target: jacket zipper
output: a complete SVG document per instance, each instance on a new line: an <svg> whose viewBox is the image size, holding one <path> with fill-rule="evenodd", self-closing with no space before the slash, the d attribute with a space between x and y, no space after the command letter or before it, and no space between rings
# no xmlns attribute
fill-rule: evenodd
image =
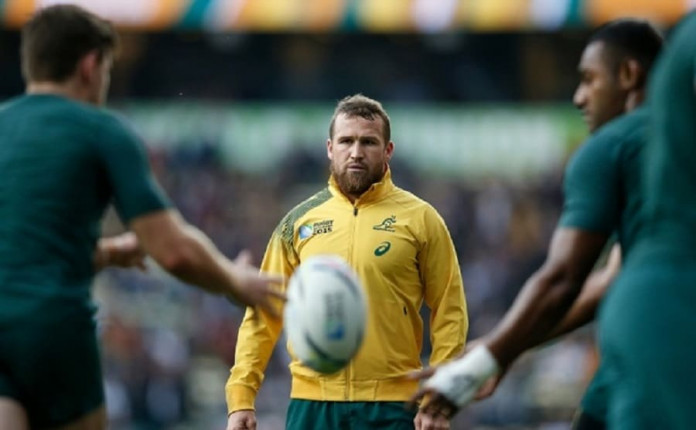
<svg viewBox="0 0 696 430"><path fill-rule="evenodd" d="M350 258L349 264L353 266L354 259L355 239L357 236L357 220L358 210L357 206L353 206L353 229L351 237L349 253L348 254ZM345 373L346 382L345 386L344 395L344 400L349 402L350 398L350 383L352 364L352 360L346 368Z"/></svg>

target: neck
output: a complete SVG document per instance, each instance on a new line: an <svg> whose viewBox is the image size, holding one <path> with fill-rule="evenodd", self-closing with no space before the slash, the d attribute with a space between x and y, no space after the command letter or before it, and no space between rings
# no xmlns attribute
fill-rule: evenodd
<svg viewBox="0 0 696 430"><path fill-rule="evenodd" d="M625 105L625 111L630 112L635 109L643 103L645 96L645 92L642 90L636 90L630 92L627 97Z"/></svg>
<svg viewBox="0 0 696 430"><path fill-rule="evenodd" d="M57 95L78 101L87 102L87 97L72 82L69 80L63 83L60 83L48 81L34 82L27 83L26 92L28 94L46 94Z"/></svg>

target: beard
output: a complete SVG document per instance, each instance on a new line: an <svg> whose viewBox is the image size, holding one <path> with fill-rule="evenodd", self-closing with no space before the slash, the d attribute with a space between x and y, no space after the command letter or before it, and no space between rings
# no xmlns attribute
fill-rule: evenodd
<svg viewBox="0 0 696 430"><path fill-rule="evenodd" d="M340 190L346 195L359 196L368 190L372 184L379 182L383 178L384 171L381 165L377 168L366 166L366 170L356 171L348 171L347 167L341 170L331 163L330 169L337 183Z"/></svg>

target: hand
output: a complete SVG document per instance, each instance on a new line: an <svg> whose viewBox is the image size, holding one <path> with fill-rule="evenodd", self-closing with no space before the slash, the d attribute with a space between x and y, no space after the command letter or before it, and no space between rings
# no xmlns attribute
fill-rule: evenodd
<svg viewBox="0 0 696 430"><path fill-rule="evenodd" d="M272 276L259 273L259 269L251 264L251 254L247 251L242 251L232 263L232 269L234 280L234 291L229 294L233 299L247 306L257 307L275 318L280 318L280 314L272 299L286 301L286 295L273 287L272 284L281 284L283 280L281 276Z"/></svg>
<svg viewBox="0 0 696 430"><path fill-rule="evenodd" d="M231 413L229 416L226 430L256 430L256 421L255 412L252 410L241 410Z"/></svg>
<svg viewBox="0 0 696 430"><path fill-rule="evenodd" d="M508 368L507 367L500 370L497 375L495 375L485 381L474 397L474 400L478 401L490 397L496 390L506 373ZM479 345L485 345L485 339L479 338L474 340L467 342L464 352L459 356L462 357Z"/></svg>
<svg viewBox="0 0 696 430"><path fill-rule="evenodd" d="M484 344L480 344L460 358L456 359L437 368L419 372L414 377L426 378L431 375L426 381L418 392L412 396L409 403L414 404L428 395L428 402L420 408L428 415L435 416L441 415L447 418L451 417L461 408L465 406L473 400L483 385L491 378L496 376L499 372L499 367L496 360Z"/></svg>
<svg viewBox="0 0 696 430"><path fill-rule="evenodd" d="M141 247L135 234L131 232L127 232L117 236L106 238L101 238L98 243L95 253L95 265L98 270L108 266L113 266L125 268L129 268L136 267L142 270L147 270L144 261L146 255Z"/></svg>
<svg viewBox="0 0 696 430"><path fill-rule="evenodd" d="M450 430L450 424L449 419L441 415L430 415L421 410L419 410L414 420L415 430Z"/></svg>
<svg viewBox="0 0 696 430"><path fill-rule="evenodd" d="M486 380L474 396L474 400L479 401L487 398L494 394L498 386L508 371L506 367L497 374ZM434 375L438 367L435 366L415 372L410 375L410 378L421 380L427 379ZM484 343L485 339L481 338L467 342L465 350L455 358L461 358L477 346Z"/></svg>
<svg viewBox="0 0 696 430"><path fill-rule="evenodd" d="M416 420L420 418L422 422L424 416L431 417L440 417L444 419L449 423L449 419L455 415L459 408L444 396L431 388L423 387L415 394L414 394L408 402L408 407L415 407L416 403L423 401L421 408L418 413L414 422L416 430L420 430L419 424ZM423 371L432 372L431 375L435 373L436 368L431 368ZM427 378L427 376L422 377Z"/></svg>

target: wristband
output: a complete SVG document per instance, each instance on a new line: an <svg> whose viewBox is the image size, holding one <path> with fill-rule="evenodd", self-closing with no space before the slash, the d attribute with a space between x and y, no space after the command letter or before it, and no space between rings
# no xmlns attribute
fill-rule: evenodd
<svg viewBox="0 0 696 430"><path fill-rule="evenodd" d="M499 372L499 366L495 358L484 345L479 345L461 358L452 361L439 367L433 376L425 382L424 387L438 392L459 408L470 403L483 383Z"/></svg>

